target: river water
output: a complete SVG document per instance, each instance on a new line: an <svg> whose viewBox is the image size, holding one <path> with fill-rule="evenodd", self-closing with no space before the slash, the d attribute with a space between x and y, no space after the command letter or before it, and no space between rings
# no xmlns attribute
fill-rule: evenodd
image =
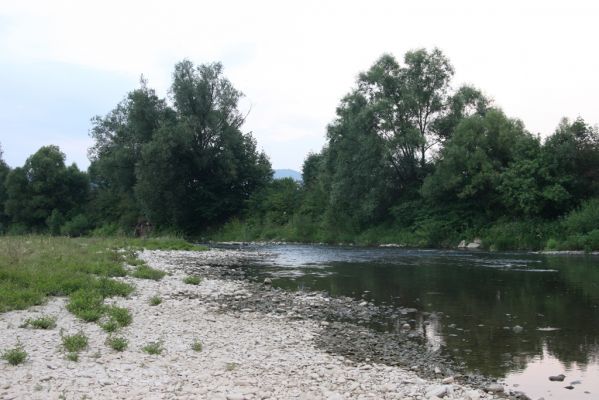
<svg viewBox="0 0 599 400"><path fill-rule="evenodd" d="M424 333L430 344L455 360L464 363L469 370L504 380L509 386L527 393L531 398L560 399L599 399L599 256L563 256L520 253L492 253L473 251L451 251L299 245L244 245L245 250L254 250L267 254L266 258L245 268L256 279L271 277L275 286L292 290L323 290L334 296L347 296L384 305L413 308L417 310L411 317L413 325ZM548 376L566 374L564 382L550 382ZM377 329L399 329L394 324L383 325ZM423 325L424 315L429 322Z"/></svg>

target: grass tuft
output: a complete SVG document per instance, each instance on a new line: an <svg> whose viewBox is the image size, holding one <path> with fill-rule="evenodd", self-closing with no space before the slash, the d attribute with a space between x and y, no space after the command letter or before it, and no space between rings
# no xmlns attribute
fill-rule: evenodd
<svg viewBox="0 0 599 400"><path fill-rule="evenodd" d="M120 352L124 351L127 348L128 344L128 340L122 337L113 337L111 336L106 339L106 344L114 350Z"/></svg>
<svg viewBox="0 0 599 400"><path fill-rule="evenodd" d="M162 303L162 299L159 296L155 295L156 296L152 296L149 300L149 304L152 306L156 306Z"/></svg>
<svg viewBox="0 0 599 400"><path fill-rule="evenodd" d="M66 359L73 362L77 362L79 359L78 353L74 352L70 352L66 354Z"/></svg>
<svg viewBox="0 0 599 400"><path fill-rule="evenodd" d="M161 280L166 274L165 272L157 269L152 268L146 265L139 265L131 275L134 277L142 279L149 279L157 281Z"/></svg>
<svg viewBox="0 0 599 400"><path fill-rule="evenodd" d="M142 348L143 351L151 355L158 355L162 353L163 349L162 342L160 341L156 341L158 342L151 342Z"/></svg>
<svg viewBox="0 0 599 400"><path fill-rule="evenodd" d="M28 355L20 343L16 347L8 350L4 351L1 358L7 361L11 365L15 366L23 363L26 359Z"/></svg>
<svg viewBox="0 0 599 400"><path fill-rule="evenodd" d="M197 285L201 282L201 278L197 276L188 276L184 278L183 282L187 284L196 285Z"/></svg>
<svg viewBox="0 0 599 400"><path fill-rule="evenodd" d="M62 336L62 344L66 351L73 353L76 353L88 347L88 338L83 332L79 332L79 333L71 335Z"/></svg>
<svg viewBox="0 0 599 400"><path fill-rule="evenodd" d="M203 346L201 342L202 341L196 340L193 341L191 345L191 348L193 351L200 352L203 350Z"/></svg>
<svg viewBox="0 0 599 400"><path fill-rule="evenodd" d="M23 327L30 326L35 329L40 329L47 330L52 329L56 327L56 317L48 316L43 316L33 319L27 319L22 326Z"/></svg>
<svg viewBox="0 0 599 400"><path fill-rule="evenodd" d="M121 327L129 326L132 322L132 315L128 309L114 306L112 306L107 309L107 313L111 319L112 319Z"/></svg>

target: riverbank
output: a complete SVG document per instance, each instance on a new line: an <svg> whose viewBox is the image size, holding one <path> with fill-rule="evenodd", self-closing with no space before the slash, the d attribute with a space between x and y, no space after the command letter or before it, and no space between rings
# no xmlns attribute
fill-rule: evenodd
<svg viewBox="0 0 599 400"><path fill-rule="evenodd" d="M46 304L23 310L4 313L0 322L0 349L11 348L20 343L28 354L24 364L13 366L3 360L0 365L0 398L128 398L285 399L290 398L313 399L428 399L436 396L451 399L491 399L497 396L459 383L460 376L429 353L422 353L423 362L412 369L381 362L383 353L369 357L358 350L378 341L372 332L357 326L353 332L351 322L325 320L328 315L346 307L320 293L288 293L243 280L243 271L230 265L238 265L260 254L238 251L144 251L139 256L151 267L168 273L161 281L139 279L129 276L114 278L135 286L134 292L127 297L107 299L108 303L129 309L133 317L133 322L117 333L129 342L125 351L118 352L105 345L108 335L99 325L82 322L66 310L66 298L51 298ZM88 345L79 355L77 362L64 359L68 355L61 347L61 336L82 332L88 337ZM56 317L56 328L49 330L21 328L25 320L44 315ZM330 346L341 341L356 348L356 354L341 354ZM408 329L400 351L413 346L415 353L422 351L417 340L410 342ZM142 350L150 343L155 343L164 350L159 354L148 354ZM184 278L191 275L203 278L198 285L183 283ZM422 365L432 366L435 377L424 371ZM359 305L367 318L370 304ZM153 306L148 302L153 298L160 298L160 304ZM360 331L362 336L352 336Z"/></svg>

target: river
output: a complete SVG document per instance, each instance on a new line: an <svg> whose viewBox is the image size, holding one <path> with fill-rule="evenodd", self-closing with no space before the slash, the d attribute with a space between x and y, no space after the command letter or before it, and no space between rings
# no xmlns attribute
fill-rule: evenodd
<svg viewBox="0 0 599 400"><path fill-rule="evenodd" d="M394 248L372 248L302 245L249 245L242 248L268 254L265 258L244 267L254 279L272 278L274 286L292 290L310 290L325 291L333 296L348 296L382 305L389 305L417 310L409 317L416 330L422 331L429 344L457 362L464 363L469 370L501 379L516 390L522 390L532 398L581 399L599 399L599 256L546 255L525 253L493 253L474 251L413 250ZM395 323L378 323L376 329L401 329ZM548 376L566 374L564 382L550 382Z"/></svg>

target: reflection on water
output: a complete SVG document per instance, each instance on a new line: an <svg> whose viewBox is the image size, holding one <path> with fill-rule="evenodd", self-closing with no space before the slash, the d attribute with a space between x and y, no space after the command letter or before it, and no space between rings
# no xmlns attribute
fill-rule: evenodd
<svg viewBox="0 0 599 400"><path fill-rule="evenodd" d="M592 398L599 395L599 256L552 256L518 253L495 253L452 251L356 248L298 245L260 246L258 250L271 254L265 261L248 267L249 272L260 277L271 276L275 285L293 290L298 289L323 290L334 296L340 295L369 300L379 304L416 308L419 312L409 315L417 329L421 330L432 345L450 354L453 358L466 364L470 370L501 378L527 392L527 385L537 396L548 396L547 389L559 399ZM548 381L548 375L567 374L563 385ZM572 390L564 389L569 380L581 380ZM396 321L389 321L385 329L399 329Z"/></svg>

